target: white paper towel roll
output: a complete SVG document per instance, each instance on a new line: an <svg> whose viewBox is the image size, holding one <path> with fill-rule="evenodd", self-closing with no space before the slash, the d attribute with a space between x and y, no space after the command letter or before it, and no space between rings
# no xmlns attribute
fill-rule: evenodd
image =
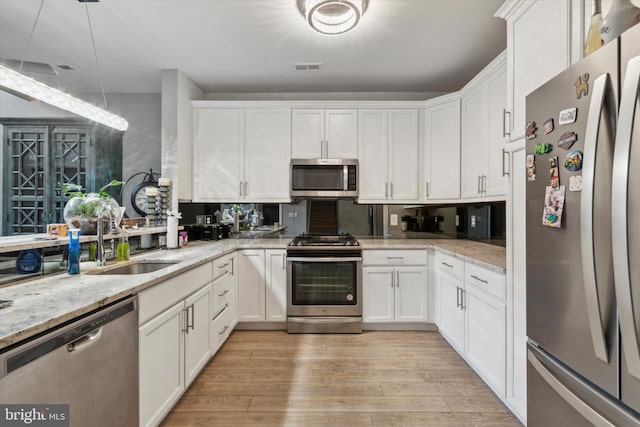
<svg viewBox="0 0 640 427"><path fill-rule="evenodd" d="M167 218L167 248L171 249L178 248L178 225L179 219L173 216Z"/></svg>

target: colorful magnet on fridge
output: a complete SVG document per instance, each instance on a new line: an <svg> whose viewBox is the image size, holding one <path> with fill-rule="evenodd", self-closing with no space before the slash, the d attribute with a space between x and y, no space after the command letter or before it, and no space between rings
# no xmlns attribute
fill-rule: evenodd
<svg viewBox="0 0 640 427"><path fill-rule="evenodd" d="M575 108L564 109L566 110L561 110L559 116L559 125L563 125L570 124L575 122L577 118L577 113L578 109L574 107Z"/></svg>
<svg viewBox="0 0 640 427"><path fill-rule="evenodd" d="M535 156L531 154L526 156L527 178L528 181L535 181L536 177Z"/></svg>
<svg viewBox="0 0 640 427"><path fill-rule="evenodd" d="M572 192L578 192L582 190L582 177L579 175L575 175L570 177L569 186L569 190Z"/></svg>
<svg viewBox="0 0 640 427"><path fill-rule="evenodd" d="M558 146L564 149L569 149L573 144L573 143L577 141L577 134L573 132L566 132L564 133L563 133L558 141Z"/></svg>
<svg viewBox="0 0 640 427"><path fill-rule="evenodd" d="M549 159L550 168L549 169L550 177L550 181L551 187L555 189L559 187L559 177L558 158L559 157L555 156Z"/></svg>
<svg viewBox="0 0 640 427"><path fill-rule="evenodd" d="M553 150L553 146L551 144L545 143L541 143L543 144L537 144L534 149L534 154L545 154L550 152Z"/></svg>
<svg viewBox="0 0 640 427"><path fill-rule="evenodd" d="M533 166L535 163L535 156L531 154L526 156L526 166L529 167Z"/></svg>
<svg viewBox="0 0 640 427"><path fill-rule="evenodd" d="M577 99L581 99L582 95L586 96L588 95L589 85L588 86L589 74L584 72L583 76L578 76L574 84L576 88L576 95Z"/></svg>
<svg viewBox="0 0 640 427"><path fill-rule="evenodd" d="M560 228L563 211L565 195L565 187L561 186L557 188L547 186L545 190L545 201L543 211L542 224L549 227L556 228Z"/></svg>
<svg viewBox="0 0 640 427"><path fill-rule="evenodd" d="M544 133L545 135L551 133L554 129L554 122L553 118L550 118L546 120L543 125Z"/></svg>
<svg viewBox="0 0 640 427"><path fill-rule="evenodd" d="M526 139L532 139L536 138L536 136L537 126L535 121L529 121L526 126Z"/></svg>
<svg viewBox="0 0 640 427"><path fill-rule="evenodd" d="M582 167L583 156L582 152L577 150L573 150L567 154L564 164L565 168L571 171L579 171Z"/></svg>

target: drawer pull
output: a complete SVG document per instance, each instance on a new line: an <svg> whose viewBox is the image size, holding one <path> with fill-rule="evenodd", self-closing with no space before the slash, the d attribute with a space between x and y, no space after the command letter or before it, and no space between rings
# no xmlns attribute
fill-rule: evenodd
<svg viewBox="0 0 640 427"><path fill-rule="evenodd" d="M229 325L225 325L223 329L219 332L218 331L218 335L222 335L226 332L229 327Z"/></svg>
<svg viewBox="0 0 640 427"><path fill-rule="evenodd" d="M212 318L212 320L215 320L229 305L229 303L226 303Z"/></svg>
<svg viewBox="0 0 640 427"><path fill-rule="evenodd" d="M229 264L228 262L226 263L218 266L219 270L220 269L227 267Z"/></svg>
<svg viewBox="0 0 640 427"><path fill-rule="evenodd" d="M453 268L453 265L451 265L445 262L441 262L441 264L445 265L446 267Z"/></svg>
<svg viewBox="0 0 640 427"><path fill-rule="evenodd" d="M225 291L219 294L218 293L218 297L222 297L228 293L230 291L228 290L223 290Z"/></svg>
<svg viewBox="0 0 640 427"><path fill-rule="evenodd" d="M475 275L471 275L472 278L476 279L476 280L486 284L488 284L488 281L481 278Z"/></svg>
<svg viewBox="0 0 640 427"><path fill-rule="evenodd" d="M386 258L389 260L401 259L402 261L404 258L405 257L397 256L387 256Z"/></svg>

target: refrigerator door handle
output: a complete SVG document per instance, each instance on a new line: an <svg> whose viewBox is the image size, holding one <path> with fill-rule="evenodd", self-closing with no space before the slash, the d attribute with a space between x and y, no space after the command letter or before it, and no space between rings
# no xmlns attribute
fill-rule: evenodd
<svg viewBox="0 0 640 427"><path fill-rule="evenodd" d="M615 426L602 416L577 396L560 381L542 364L531 350L527 350L527 357L530 364L545 381L561 397L579 413L586 419L591 422L594 426L611 427Z"/></svg>
<svg viewBox="0 0 640 427"><path fill-rule="evenodd" d="M594 208L593 204L594 198L595 162L601 118L606 94L609 87L609 74L602 74L594 81L585 134L584 157L587 161L583 161L583 183L580 213L580 227L583 277L589 325L594 351L597 358L608 364L609 356L606 343L595 267L596 257L594 246L594 223L593 218Z"/></svg>
<svg viewBox="0 0 640 427"><path fill-rule="evenodd" d="M636 57L628 62L626 78L622 86L622 93L620 102L619 117L615 143L613 174L612 179L612 246L614 279L618 308L621 336L624 343L624 355L629 372L635 379L640 379L640 347L632 291L632 285L630 275L630 262L627 242L628 236L628 220L629 164L631 151L633 123L640 86L640 57Z"/></svg>

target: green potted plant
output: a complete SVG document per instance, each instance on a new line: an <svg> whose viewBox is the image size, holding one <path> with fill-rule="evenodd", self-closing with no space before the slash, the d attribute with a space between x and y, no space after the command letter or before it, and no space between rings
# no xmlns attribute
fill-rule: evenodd
<svg viewBox="0 0 640 427"><path fill-rule="evenodd" d="M106 203L112 207L114 225L118 231L123 214L117 202L107 191L108 188L122 185L123 181L113 180L104 186L96 193L84 193L80 185L69 183L62 184L62 195L71 197L65 206L63 215L66 223L73 229L80 229L82 234L87 235L92 235L97 234L97 215L102 205ZM102 219L105 231L109 230L108 213L104 210Z"/></svg>

